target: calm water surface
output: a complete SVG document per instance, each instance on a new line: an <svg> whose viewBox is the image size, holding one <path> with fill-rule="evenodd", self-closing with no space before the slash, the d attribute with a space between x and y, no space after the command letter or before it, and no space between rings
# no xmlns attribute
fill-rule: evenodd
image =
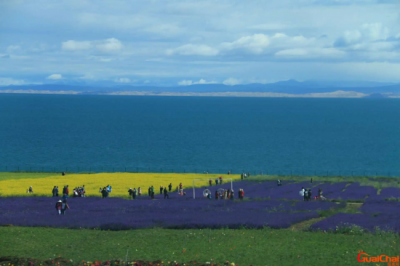
<svg viewBox="0 0 400 266"><path fill-rule="evenodd" d="M350 174L385 175L400 175L400 100L392 99L319 99L253 98L181 97L151 97L44 95L4 95L0 96L0 171L11 170L42 170L97 171L145 171L203 172L207 170L211 172L244 171L292 174Z"/></svg>

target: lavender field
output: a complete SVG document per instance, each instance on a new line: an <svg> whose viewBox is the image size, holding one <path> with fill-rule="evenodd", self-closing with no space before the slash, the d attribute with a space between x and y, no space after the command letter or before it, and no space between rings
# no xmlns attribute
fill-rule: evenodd
<svg viewBox="0 0 400 266"><path fill-rule="evenodd" d="M244 227L253 228L261 228L265 226L276 228L287 228L297 223L320 217L321 211L339 211L346 206L346 202L318 201L314 200L304 202L299 194L302 187L312 189L314 197L318 192L319 187L327 199L355 200L366 201L359 209L359 213L337 213L315 224L310 228L326 230L334 229L338 226L353 224L372 230L377 226L385 230L392 230L400 232L399 215L400 202L385 200L394 197L400 197L400 188L384 188L378 196L376 187L361 186L357 183L341 183L305 182L283 181L283 185L278 187L275 182L269 181L260 182L240 181L233 184L236 199L216 200L214 196L215 190L221 188L229 189L232 184L228 183L221 185L195 189L196 199L193 199L193 189L185 190L187 194L182 196L175 192L169 192L169 199L164 199L164 195L157 194L153 201L147 196L139 196L136 200L111 197L104 199L99 197L73 198L68 199L69 209L65 215L58 215L55 209L55 204L58 198L42 197L12 197L0 198L0 225L76 228L93 228L117 230L158 227L167 228L219 228L223 227L236 228ZM245 201L238 200L237 193L240 187L245 190ZM205 188L212 192L213 198L209 199L202 196Z"/></svg>

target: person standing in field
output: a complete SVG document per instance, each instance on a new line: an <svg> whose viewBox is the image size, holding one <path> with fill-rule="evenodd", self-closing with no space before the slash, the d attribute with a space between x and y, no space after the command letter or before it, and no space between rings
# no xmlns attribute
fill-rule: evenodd
<svg viewBox="0 0 400 266"><path fill-rule="evenodd" d="M163 188L164 187L160 186L160 196L163 192Z"/></svg>
<svg viewBox="0 0 400 266"><path fill-rule="evenodd" d="M60 200L56 203L55 207L59 215L61 215L62 205L62 201Z"/></svg>
<svg viewBox="0 0 400 266"><path fill-rule="evenodd" d="M303 200L306 201L308 200L308 191L306 188L304 191Z"/></svg>
<svg viewBox="0 0 400 266"><path fill-rule="evenodd" d="M129 195L129 197L133 196L133 191L131 187L128 191Z"/></svg>
<svg viewBox="0 0 400 266"><path fill-rule="evenodd" d="M219 196L219 194L217 190L216 189L215 195L215 199L218 200Z"/></svg>
<svg viewBox="0 0 400 266"><path fill-rule="evenodd" d="M172 188L172 183L170 183L168 187L169 188L169 192L171 192Z"/></svg>
<svg viewBox="0 0 400 266"><path fill-rule="evenodd" d="M56 195L56 187L55 185L52 191L52 197L55 197Z"/></svg>
<svg viewBox="0 0 400 266"><path fill-rule="evenodd" d="M69 186L67 184L66 189L66 193L69 197Z"/></svg>
<svg viewBox="0 0 400 266"><path fill-rule="evenodd" d="M134 200L136 199L137 191L135 187L132 192L132 196Z"/></svg>
<svg viewBox="0 0 400 266"><path fill-rule="evenodd" d="M140 186L138 189L138 195L141 196L142 192Z"/></svg>
<svg viewBox="0 0 400 266"><path fill-rule="evenodd" d="M212 181L213 180L209 179L209 185L212 186Z"/></svg>
<svg viewBox="0 0 400 266"><path fill-rule="evenodd" d="M308 191L308 200L311 200L312 192L310 188Z"/></svg>
<svg viewBox="0 0 400 266"><path fill-rule="evenodd" d="M64 199L62 203L62 209L61 211L62 215L65 215L66 210L69 209L70 209L68 204L67 203L67 199Z"/></svg>
<svg viewBox="0 0 400 266"><path fill-rule="evenodd" d="M179 188L182 189L183 187L182 183L180 183Z"/></svg>
<svg viewBox="0 0 400 266"><path fill-rule="evenodd" d="M166 186L163 191L164 193L164 199L169 199L169 197L168 192Z"/></svg>
<svg viewBox="0 0 400 266"><path fill-rule="evenodd" d="M59 195L59 189L57 185L56 187L56 197L60 196Z"/></svg>
<svg viewBox="0 0 400 266"><path fill-rule="evenodd" d="M241 198L243 201L245 193L243 189L241 189Z"/></svg>
<svg viewBox="0 0 400 266"><path fill-rule="evenodd" d="M234 191L232 188L231 192L231 196L230 199L233 200L234 200Z"/></svg>
<svg viewBox="0 0 400 266"><path fill-rule="evenodd" d="M215 179L215 184L218 185L218 178Z"/></svg>

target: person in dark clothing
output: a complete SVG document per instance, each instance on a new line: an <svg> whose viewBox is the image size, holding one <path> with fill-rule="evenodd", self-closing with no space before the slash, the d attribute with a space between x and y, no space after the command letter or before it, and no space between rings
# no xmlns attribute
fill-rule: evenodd
<svg viewBox="0 0 400 266"><path fill-rule="evenodd" d="M133 194L133 191L131 187L128 191L129 195L130 198Z"/></svg>
<svg viewBox="0 0 400 266"><path fill-rule="evenodd" d="M217 190L215 193L215 199L218 200L219 196L219 194Z"/></svg>
<svg viewBox="0 0 400 266"><path fill-rule="evenodd" d="M63 189L62 193L63 195L66 194L66 186L64 186Z"/></svg>
<svg viewBox="0 0 400 266"><path fill-rule="evenodd" d="M56 187L56 197L60 196L59 195L59 189L57 185Z"/></svg>
<svg viewBox="0 0 400 266"><path fill-rule="evenodd" d="M303 200L306 201L308 200L308 190L306 189L305 188L304 193Z"/></svg>
<svg viewBox="0 0 400 266"><path fill-rule="evenodd" d="M148 194L151 198L152 195L151 194L151 187L149 187L148 190Z"/></svg>
<svg viewBox="0 0 400 266"><path fill-rule="evenodd" d="M245 179L244 178L244 174L242 172L241 176L241 180Z"/></svg>
<svg viewBox="0 0 400 266"><path fill-rule="evenodd" d="M312 194L312 192L310 188L308 191L308 200L311 200Z"/></svg>
<svg viewBox="0 0 400 266"><path fill-rule="evenodd" d="M216 177L215 182L215 184L218 185L218 179Z"/></svg>
<svg viewBox="0 0 400 266"><path fill-rule="evenodd" d="M163 191L164 193L164 199L167 199L165 198L169 199L169 197L168 192L166 186Z"/></svg>
<svg viewBox="0 0 400 266"><path fill-rule="evenodd" d="M65 172L62 172L62 176L65 176Z"/></svg>
<svg viewBox="0 0 400 266"><path fill-rule="evenodd" d="M69 186L67 184L66 189L66 193L69 197Z"/></svg>
<svg viewBox="0 0 400 266"><path fill-rule="evenodd" d="M105 187L103 188L101 194L102 192L102 198L106 198L108 196L108 192L106 188Z"/></svg>
<svg viewBox="0 0 400 266"><path fill-rule="evenodd" d="M310 183L313 183L313 178L311 178Z"/></svg>
<svg viewBox="0 0 400 266"><path fill-rule="evenodd" d="M137 195L137 191L135 187L132 192L132 196L135 201Z"/></svg>
<svg viewBox="0 0 400 266"><path fill-rule="evenodd" d="M52 197L55 197L56 195L56 187L55 185L52 191Z"/></svg>
<svg viewBox="0 0 400 266"><path fill-rule="evenodd" d="M322 195L322 191L320 187L318 190L318 197L321 197Z"/></svg>
<svg viewBox="0 0 400 266"><path fill-rule="evenodd" d="M282 185L281 180L278 180L277 183L278 186L281 186Z"/></svg>
<svg viewBox="0 0 400 266"><path fill-rule="evenodd" d="M212 181L213 180L209 179L209 185L212 186Z"/></svg>
<svg viewBox="0 0 400 266"><path fill-rule="evenodd" d="M232 188L231 193L230 199L233 200L234 200L234 191Z"/></svg>
<svg viewBox="0 0 400 266"><path fill-rule="evenodd" d="M61 214L64 215L65 215L66 210L69 209L70 209L68 204L67 203L67 199L65 199L62 201L62 205Z"/></svg>
<svg viewBox="0 0 400 266"><path fill-rule="evenodd" d="M172 183L170 183L168 187L169 191L170 193L172 189Z"/></svg>

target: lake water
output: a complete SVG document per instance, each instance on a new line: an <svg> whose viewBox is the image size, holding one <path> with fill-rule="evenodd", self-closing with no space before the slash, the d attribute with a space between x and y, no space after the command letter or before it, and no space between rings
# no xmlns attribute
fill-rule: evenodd
<svg viewBox="0 0 400 266"><path fill-rule="evenodd" d="M234 172L249 171L253 173L298 174L385 175L400 176L400 101L395 99L310 99L288 98L235 98L213 97L150 97L78 95L53 95L1 94L0 99L0 171L29 170L42 171L136 171L167 172Z"/></svg>

